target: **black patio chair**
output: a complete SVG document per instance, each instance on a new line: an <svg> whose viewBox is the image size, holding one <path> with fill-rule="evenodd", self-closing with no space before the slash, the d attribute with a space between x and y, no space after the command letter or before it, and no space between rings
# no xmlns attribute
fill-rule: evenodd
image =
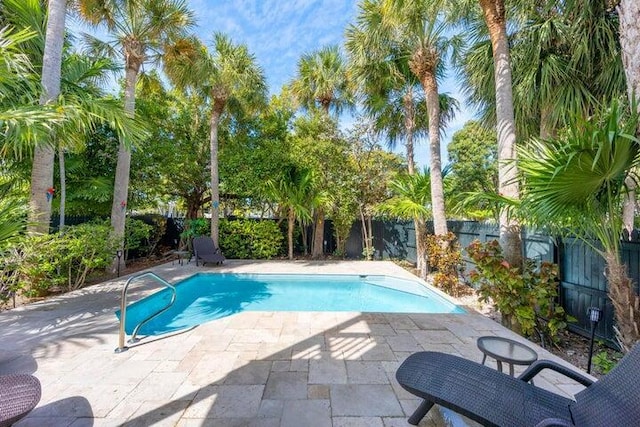
<svg viewBox="0 0 640 427"><path fill-rule="evenodd" d="M192 243L194 255L196 262L196 266L198 266L198 260L201 260L203 267L207 262L210 263L222 264L226 259L219 248L216 247L211 237L201 236L193 239Z"/></svg>
<svg viewBox="0 0 640 427"><path fill-rule="evenodd" d="M36 407L41 397L41 385L38 379L32 375L28 374L12 374L0 376L0 427L6 427L10 426L25 416Z"/></svg>
<svg viewBox="0 0 640 427"><path fill-rule="evenodd" d="M435 403L446 407L486 426L516 427L529 426L545 427L550 426L621 426L640 425L640 343L630 353L625 356L611 372L596 382L580 373L548 360L540 360L534 363L517 378L504 374L484 365L452 355L435 352L419 352L408 357L397 370L396 378L403 388L424 400L408 420L410 424L417 425ZM543 369L550 369L570 378L587 387L575 395L575 401L528 383Z"/></svg>

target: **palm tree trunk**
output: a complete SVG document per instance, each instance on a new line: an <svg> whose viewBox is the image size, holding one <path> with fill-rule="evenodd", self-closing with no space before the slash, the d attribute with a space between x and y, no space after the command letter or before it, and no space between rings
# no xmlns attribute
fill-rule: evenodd
<svg viewBox="0 0 640 427"><path fill-rule="evenodd" d="M430 162L432 212L434 224L434 231L435 235L446 235L448 231L447 229L441 161L439 125L440 119L440 114L438 88L435 74L427 73L423 79L422 84L425 91L426 101L429 120Z"/></svg>
<svg viewBox="0 0 640 427"><path fill-rule="evenodd" d="M312 258L316 259L322 257L324 253L323 249L324 237L324 230L325 216L322 208L319 207L316 212L315 224L314 231L314 236L312 244Z"/></svg>
<svg viewBox="0 0 640 427"><path fill-rule="evenodd" d="M511 64L507 33L504 0L479 0L490 35L493 53L495 82L499 172L499 192L502 196L519 199L519 187L515 165L516 155L516 131L514 113L512 87ZM506 259L512 266L522 267L522 244L520 234L520 226L513 216L509 216L507 209L502 209L500 213L500 243Z"/></svg>
<svg viewBox="0 0 640 427"><path fill-rule="evenodd" d="M66 195L66 178L65 159L64 150L60 146L58 150L59 163L60 185L60 195L59 218L59 232L62 233L65 226L65 217Z"/></svg>
<svg viewBox="0 0 640 427"><path fill-rule="evenodd" d="M628 96L633 106L634 96L640 113L640 32L638 29L638 22L640 22L640 4L635 0L621 0L618 6L620 29L620 42L622 54L622 59L626 77ZM625 199L624 210L624 225L630 234L633 227L633 223L636 201L635 192L630 192ZM631 186L635 189L635 180ZM639 129L636 135L640 135Z"/></svg>
<svg viewBox="0 0 640 427"><path fill-rule="evenodd" d="M42 141L35 146L31 177L31 187L30 191L28 233L33 234L48 233L51 214L51 204L52 196L48 191L53 185L53 178L55 151L48 141ZM39 104L44 105L56 99L60 93L60 82L66 11L66 0L50 0L49 3L41 81L43 89Z"/></svg>
<svg viewBox="0 0 640 427"><path fill-rule="evenodd" d="M113 236L117 240L119 249L124 249L124 240L128 193L131 153L130 149L125 145L124 141L120 141L119 144L116 171L114 182L114 193L112 202L111 219L111 224ZM131 117L135 116L135 90L139 68L131 67L127 67L125 73L125 94L124 105L125 113ZM111 273L115 272L118 266L118 259L114 259L114 262L111 268ZM119 259L121 270L125 267L125 255Z"/></svg>
<svg viewBox="0 0 640 427"><path fill-rule="evenodd" d="M371 245L372 241L369 231L367 227L367 222L365 216L364 211L362 207L360 207L361 230L362 232L363 245L365 257L366 260L371 260L372 253L372 249Z"/></svg>
<svg viewBox="0 0 640 427"><path fill-rule="evenodd" d="M624 351L628 352L636 343L640 341L640 296L635 294L633 284L627 275L625 266L621 263L619 254L614 252L605 252L606 272L609 288L609 296L614 307L616 323L616 333L618 341Z"/></svg>
<svg viewBox="0 0 640 427"><path fill-rule="evenodd" d="M415 114L413 100L413 92L410 87L407 92L403 97L403 105L405 122L406 142L405 144L406 148L407 162L408 174L415 174L414 145Z"/></svg>
<svg viewBox="0 0 640 427"><path fill-rule="evenodd" d="M218 157L218 128L224 104L220 105L217 101L214 101L210 123L210 156L211 190L211 236L217 248L219 237L219 208L220 204L219 197L219 180Z"/></svg>
<svg viewBox="0 0 640 427"><path fill-rule="evenodd" d="M289 208L288 217L288 254L289 260L293 260L293 238L295 223L295 214L292 208Z"/></svg>
<svg viewBox="0 0 640 427"><path fill-rule="evenodd" d="M418 271L420 278L425 279L427 278L428 270L427 266L426 245L426 239L427 229L425 220L423 218L414 219L414 224L416 231L416 267Z"/></svg>

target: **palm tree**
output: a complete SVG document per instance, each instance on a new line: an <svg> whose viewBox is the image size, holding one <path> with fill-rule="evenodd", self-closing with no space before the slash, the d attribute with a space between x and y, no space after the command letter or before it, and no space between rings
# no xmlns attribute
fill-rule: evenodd
<svg viewBox="0 0 640 427"><path fill-rule="evenodd" d="M514 4L514 15L511 26L510 41L513 72L513 88L515 115L518 137L524 139L537 134L543 139L552 136L577 114L591 115L600 101L608 102L621 96L624 92L625 83L617 37L617 21L604 3L585 0L572 0L559 4L553 1L541 6L524 3ZM466 89L472 102L480 106L485 123L495 125L495 93L491 47L486 27L475 22L471 24L469 33L472 44L462 57L462 68Z"/></svg>
<svg viewBox="0 0 640 427"><path fill-rule="evenodd" d="M403 40L395 40L399 36L395 26L400 24L389 17L390 11L385 0L367 0L360 4L360 10L356 24L347 29L347 49L350 55L350 68L361 89L367 114L374 119L377 129L389 137L389 148L394 148L398 139L405 139L407 166L409 174L415 173L414 150L414 138L429 134L429 113L420 81L410 66L410 54L404 47ZM445 94L439 94L440 119L439 125L441 131L453 117L458 105L456 100ZM421 243L426 229L420 222L414 221L417 246L417 270L426 272L424 247Z"/></svg>
<svg viewBox="0 0 640 427"><path fill-rule="evenodd" d="M101 123L110 126L124 141L133 141L142 137L142 128L124 114L117 100L105 97L99 88L107 73L115 70L115 66L109 61L105 59L92 60L85 56L70 53L67 45L63 50L60 81L58 89L60 95L49 105L59 112L60 119L44 139L48 140L52 148L58 147L61 183L60 184L60 228L64 227L65 186L64 175L64 151L71 147L80 147L84 145L86 134ZM17 0L6 0L5 7L6 20L14 27L35 30L34 37L30 37L25 48L32 55L34 64L39 64L42 59L39 55L45 48L45 32L46 12L41 3L37 1L24 2ZM53 195L49 193L47 199L50 204ZM50 172L53 176L53 163Z"/></svg>
<svg viewBox="0 0 640 427"><path fill-rule="evenodd" d="M169 75L178 85L194 88L196 92L209 99L211 111L210 128L211 204L211 237L218 246L220 201L219 188L218 153L219 149L218 130L223 113L228 107L236 112L254 109L264 104L266 100L266 80L262 69L245 44L234 44L230 38L222 33L215 33L213 51L212 55L195 39L190 40L190 48L185 50L188 55L180 55L178 51L169 56Z"/></svg>
<svg viewBox="0 0 640 427"><path fill-rule="evenodd" d="M622 108L615 104L601 119L581 120L571 127L565 137L543 142L532 142L529 148L520 150L519 168L522 174L524 195L522 205L525 215L539 224L556 229L559 234L574 233L605 259L610 298L614 306L619 344L628 351L640 338L640 297L634 293L634 287L621 260L620 243L622 224L622 203L627 190L625 182L639 162L640 142L634 135L637 129L638 117L634 112L631 119L623 117Z"/></svg>
<svg viewBox="0 0 640 427"><path fill-rule="evenodd" d="M50 0L49 2L44 51L41 76L42 92L39 104L44 105L55 102L60 92L60 80L65 27L66 7L66 0ZM45 139L36 144L34 150L31 180L29 219L29 233L48 233L51 213L51 199L49 189L53 187L53 173L55 152L51 142Z"/></svg>
<svg viewBox="0 0 640 427"><path fill-rule="evenodd" d="M143 126L133 118L129 117L123 110L119 100L105 95L101 88L107 73L115 71L115 65L108 58L92 59L85 55L73 54L66 54L63 59L62 70L61 93L57 104L73 107L66 116L67 120L56 129L54 143L58 148L59 176L60 174L59 228L62 232L65 224L66 183L65 174L65 152L69 150L73 151L83 149L88 134L101 125L105 125L114 130L119 139L127 144L132 144L142 140L145 135Z"/></svg>
<svg viewBox="0 0 640 427"><path fill-rule="evenodd" d="M400 55L405 57L408 67L422 87L425 94L425 101L429 118L428 122L429 130L432 206L435 235L443 235L447 233L443 182L440 149L440 102L438 92L438 79L443 73L442 57L453 43L444 36L444 25L439 21L438 14L431 10L430 3L425 1L409 2L398 0L382 0L381 7L382 19L385 38L390 39L394 50Z"/></svg>
<svg viewBox="0 0 640 427"><path fill-rule="evenodd" d="M292 82L291 87L292 92L300 104L305 108L311 110L319 106L327 117L332 112L339 114L345 108L353 104L352 94L347 76L345 61L340 53L338 46L332 45L320 49L316 51L304 54L298 63L298 71L296 79ZM325 207L318 206L315 213L315 224L312 248L312 258L319 258L323 253Z"/></svg>
<svg viewBox="0 0 640 427"><path fill-rule="evenodd" d="M519 185L517 179L517 172L512 162L516 161L516 127L514 114L510 50L507 29L506 9L504 0L478 0L488 29L492 47L492 53L494 62L495 97L498 146L498 160L499 164L498 185L498 191L502 196L514 199L519 199ZM520 225L514 217L509 215L507 209L502 209L500 216L500 243L505 255L505 259L512 265L520 267L522 263L522 245L520 233Z"/></svg>
<svg viewBox="0 0 640 427"><path fill-rule="evenodd" d="M407 53L399 50L393 38L395 34L386 22L384 2L379 0L366 0L359 5L360 12L356 19L356 24L349 27L346 32L346 45L350 60L349 69L361 93L367 114L374 119L377 129L389 137L389 148L394 149L398 140L405 140L407 167L410 174L415 172L414 149L414 137L428 135L428 114L422 88L414 73L410 70ZM459 107L455 99L445 94L439 94L440 110L440 128L444 129Z"/></svg>
<svg viewBox="0 0 640 427"><path fill-rule="evenodd" d="M318 204L320 199L314 187L313 176L310 170L298 168L294 166L289 166L278 180L271 180L266 183L267 192L268 196L274 199L282 210L287 212L288 226L288 258L293 261L293 233L296 220L303 221L307 221L311 219L311 208Z"/></svg>
<svg viewBox="0 0 640 427"><path fill-rule="evenodd" d="M426 224L426 219L431 216L432 212L429 207L431 204L431 178L429 169L425 168L424 172L405 175L402 175L391 181L389 185L393 196L378 207L379 212L401 218L406 219L412 219L416 227L416 244L417 254L422 254L426 253L425 241L424 237L427 233ZM418 265L420 277L426 278L427 274L427 264L425 258Z"/></svg>
<svg viewBox="0 0 640 427"><path fill-rule="evenodd" d="M331 112L338 114L352 105L353 101L346 70L346 65L337 45L330 45L303 55L298 63L298 71L296 79L291 83L291 91L298 101L304 108L309 109L320 107L327 115Z"/></svg>
<svg viewBox="0 0 640 427"><path fill-rule="evenodd" d="M104 26L111 37L110 41L105 43L87 35L86 40L93 51L104 56L120 57L124 64L125 73L124 110L131 118L135 115L135 94L136 84L143 64L152 61L159 61L167 48L184 38L187 32L194 24L193 12L189 10L184 0L102 0L90 1L86 0L79 3L79 12L89 23L97 27ZM131 155L130 146L121 140L119 146L111 214L111 223L114 235L122 246L124 242L125 217L128 197L129 177Z"/></svg>

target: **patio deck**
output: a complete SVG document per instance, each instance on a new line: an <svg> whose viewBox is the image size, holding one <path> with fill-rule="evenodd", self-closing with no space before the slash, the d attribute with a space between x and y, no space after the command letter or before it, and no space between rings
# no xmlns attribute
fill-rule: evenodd
<svg viewBox="0 0 640 427"><path fill-rule="evenodd" d="M187 331L169 336L146 338L121 354L114 354L118 339L118 322L113 312L119 307L120 293L127 276L59 297L0 313L0 374L15 372L34 373L42 383L43 395L38 407L15 426L217 426L265 426L390 427L407 426L407 418L420 402L396 383L394 374L400 363L412 352L426 350L443 351L479 361L482 355L476 346L477 336L498 335L522 341L536 350L540 357L566 363L480 314L400 314L305 312L244 312L212 321ZM170 263L150 270L173 282L199 271L262 273L323 273L382 274L415 279L411 274L390 262L231 261L220 267L195 267L194 263L182 265ZM582 387L557 375L546 373L535 384L571 396ZM476 425L450 412L432 410L421 426ZM141 284L133 287L130 302L156 289Z"/></svg>

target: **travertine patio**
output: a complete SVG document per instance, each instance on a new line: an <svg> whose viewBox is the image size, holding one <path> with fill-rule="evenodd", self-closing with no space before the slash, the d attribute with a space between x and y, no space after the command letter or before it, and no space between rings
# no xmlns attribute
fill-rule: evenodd
<svg viewBox="0 0 640 427"><path fill-rule="evenodd" d="M394 373L402 360L414 351L433 350L458 354L473 360L482 359L475 340L481 335L497 335L523 340L498 324L478 314L380 314L309 312L244 312L210 322L188 331L161 338L146 338L122 354L114 354L118 339L118 323L113 311L119 306L121 290L126 277L0 314L0 374L15 372L34 373L42 383L43 395L39 406L17 426L150 426L281 426L386 427L407 426L406 418L420 403L415 397L401 389L395 381ZM390 262L263 262L229 261L222 267L205 268L171 263L151 270L173 282L199 271L384 274L413 279L411 274ZM547 372L535 384L571 396L582 387ZM452 412L432 410L421 426L465 425L465 420ZM134 300L154 289L143 284L133 287L130 299ZM544 358L557 359L541 348L529 343Z"/></svg>

